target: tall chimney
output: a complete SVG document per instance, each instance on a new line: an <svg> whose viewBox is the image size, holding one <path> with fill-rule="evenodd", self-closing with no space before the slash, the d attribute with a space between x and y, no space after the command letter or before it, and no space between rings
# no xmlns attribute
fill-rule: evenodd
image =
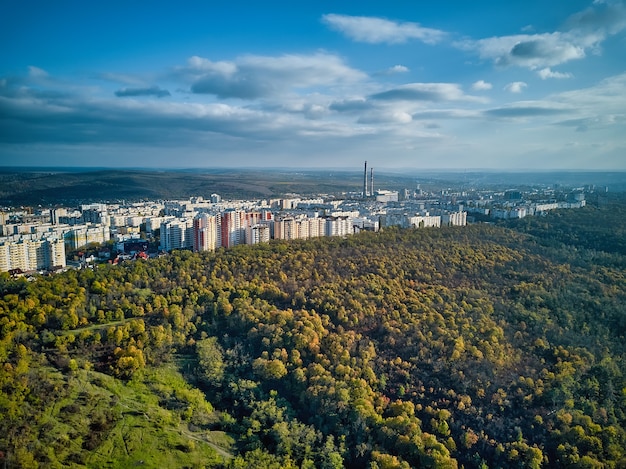
<svg viewBox="0 0 626 469"><path fill-rule="evenodd" d="M371 196L374 196L374 181L373 168L371 168L370 173L370 178L371 188L370 192Z"/></svg>
<svg viewBox="0 0 626 469"><path fill-rule="evenodd" d="M365 161L364 174L363 194L363 198L365 198L368 196L367 189L367 161Z"/></svg>

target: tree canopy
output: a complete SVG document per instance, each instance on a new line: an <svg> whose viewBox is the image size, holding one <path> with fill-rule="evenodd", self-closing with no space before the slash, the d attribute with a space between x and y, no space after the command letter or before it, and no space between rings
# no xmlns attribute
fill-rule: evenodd
<svg viewBox="0 0 626 469"><path fill-rule="evenodd" d="M623 241L607 221L623 206L583 208L578 215L596 220L578 227L576 220L560 213L508 226L481 225L416 230L388 229L380 233L363 233L344 239L325 238L237 247L212 253L174 252L168 257L38 278L34 283L0 274L0 459L18 467L152 464L149 449L168 447L172 465L219 467L359 467L382 468L433 467L625 467L626 463L626 297ZM599 241L590 247L584 237L591 228Z"/></svg>

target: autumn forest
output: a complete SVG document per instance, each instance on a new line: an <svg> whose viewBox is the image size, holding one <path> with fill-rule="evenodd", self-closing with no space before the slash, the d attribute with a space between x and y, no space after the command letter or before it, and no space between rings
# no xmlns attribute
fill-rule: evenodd
<svg viewBox="0 0 626 469"><path fill-rule="evenodd" d="M603 204L512 222L431 229L391 229L348 237L272 243L201 253L176 251L166 257L68 272L31 281L0 275L0 463L7 467L399 468L420 467L469 468L626 467L626 251L624 225L626 202L617 198Z"/></svg>

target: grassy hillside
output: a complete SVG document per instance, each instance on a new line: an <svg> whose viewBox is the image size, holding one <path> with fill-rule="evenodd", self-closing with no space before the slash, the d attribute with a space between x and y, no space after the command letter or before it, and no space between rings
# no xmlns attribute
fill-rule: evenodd
<svg viewBox="0 0 626 469"><path fill-rule="evenodd" d="M10 467L132 467L398 467L626 467L626 287L623 252L596 243L592 250L570 233L606 226L600 239L607 246L619 246L620 238L610 242L615 208L590 208L579 213L594 217L595 223L580 225L558 213L519 227L523 232L500 226L385 231L349 237L241 247L210 253L177 252L168 257L38 279L31 283L0 276L0 414L0 458Z"/></svg>

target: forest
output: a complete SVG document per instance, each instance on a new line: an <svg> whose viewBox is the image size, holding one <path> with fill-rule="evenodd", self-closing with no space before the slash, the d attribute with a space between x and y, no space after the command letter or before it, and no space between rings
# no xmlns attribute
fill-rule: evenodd
<svg viewBox="0 0 626 469"><path fill-rule="evenodd" d="M436 229L389 229L342 238L323 238L221 249L213 253L178 251L158 259L136 261L27 280L0 276L0 463L5 467L368 468L539 468L543 467L626 468L626 251L624 245L624 198L604 204L496 225L486 224Z"/></svg>

